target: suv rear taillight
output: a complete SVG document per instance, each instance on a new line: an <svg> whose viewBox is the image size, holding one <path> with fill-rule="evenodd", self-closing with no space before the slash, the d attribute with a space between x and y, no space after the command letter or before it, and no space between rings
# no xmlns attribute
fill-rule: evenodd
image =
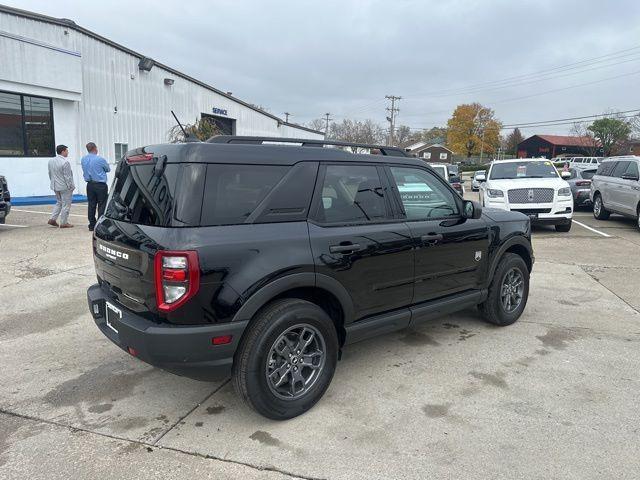
<svg viewBox="0 0 640 480"><path fill-rule="evenodd" d="M157 307L160 311L167 312L175 310L196 294L199 288L200 274L198 256L196 251L158 251L155 256L155 282Z"/></svg>
<svg viewBox="0 0 640 480"><path fill-rule="evenodd" d="M576 186L590 186L591 184L591 180L581 180L583 181L578 181L576 182Z"/></svg>

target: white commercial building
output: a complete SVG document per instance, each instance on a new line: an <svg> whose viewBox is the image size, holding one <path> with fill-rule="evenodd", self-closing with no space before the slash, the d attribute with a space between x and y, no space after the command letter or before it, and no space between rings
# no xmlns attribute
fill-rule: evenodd
<svg viewBox="0 0 640 480"><path fill-rule="evenodd" d="M323 133L290 123L204 83L100 36L65 19L59 19L0 5L0 175L6 175L13 197L50 195L47 167L48 159L55 155L55 144L66 144L69 148L78 194L86 193L79 160L86 152L84 145L91 140L97 144L101 154L112 164L129 148L168 141L168 132L176 124L170 112L174 111L181 121L191 124L197 118L207 118L228 134L319 139Z"/></svg>

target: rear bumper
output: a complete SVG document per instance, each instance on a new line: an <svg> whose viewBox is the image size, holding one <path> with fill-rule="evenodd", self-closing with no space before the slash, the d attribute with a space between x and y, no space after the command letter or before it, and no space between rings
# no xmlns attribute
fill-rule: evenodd
<svg viewBox="0 0 640 480"><path fill-rule="evenodd" d="M106 337L123 350L149 364L178 375L205 381L224 379L230 375L233 362L233 357L248 321L243 321L212 325L182 326L155 323L128 310L116 301L112 300L100 286L96 284L87 289L88 306L97 326ZM109 322L113 328L106 324L106 300L121 311L122 317L118 318L118 314L110 314ZM231 343L223 345L212 345L212 338L231 334Z"/></svg>
<svg viewBox="0 0 640 480"><path fill-rule="evenodd" d="M573 195L574 201L575 206L584 206L592 204L590 197L590 189L580 189L572 191Z"/></svg>

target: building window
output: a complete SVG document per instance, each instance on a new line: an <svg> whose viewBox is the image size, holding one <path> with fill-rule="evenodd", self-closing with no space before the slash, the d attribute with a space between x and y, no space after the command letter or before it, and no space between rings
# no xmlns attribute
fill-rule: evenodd
<svg viewBox="0 0 640 480"><path fill-rule="evenodd" d="M440 153L440 160L446 160L448 156L446 152L444 153Z"/></svg>
<svg viewBox="0 0 640 480"><path fill-rule="evenodd" d="M4 92L0 92L0 156L45 157L55 156L54 146L52 100L48 98L37 97Z"/></svg>
<svg viewBox="0 0 640 480"><path fill-rule="evenodd" d="M423 154L423 158L427 159L431 159L431 152L424 152Z"/></svg>
<svg viewBox="0 0 640 480"><path fill-rule="evenodd" d="M128 144L122 143L115 143L115 157L116 161L120 160L121 158L125 156L125 155L128 150Z"/></svg>

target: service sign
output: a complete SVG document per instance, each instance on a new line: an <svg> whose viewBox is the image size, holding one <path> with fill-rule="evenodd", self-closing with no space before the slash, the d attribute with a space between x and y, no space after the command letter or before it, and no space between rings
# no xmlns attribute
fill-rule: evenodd
<svg viewBox="0 0 640 480"><path fill-rule="evenodd" d="M215 114L227 116L228 114L227 110L215 107L212 108L212 113Z"/></svg>

